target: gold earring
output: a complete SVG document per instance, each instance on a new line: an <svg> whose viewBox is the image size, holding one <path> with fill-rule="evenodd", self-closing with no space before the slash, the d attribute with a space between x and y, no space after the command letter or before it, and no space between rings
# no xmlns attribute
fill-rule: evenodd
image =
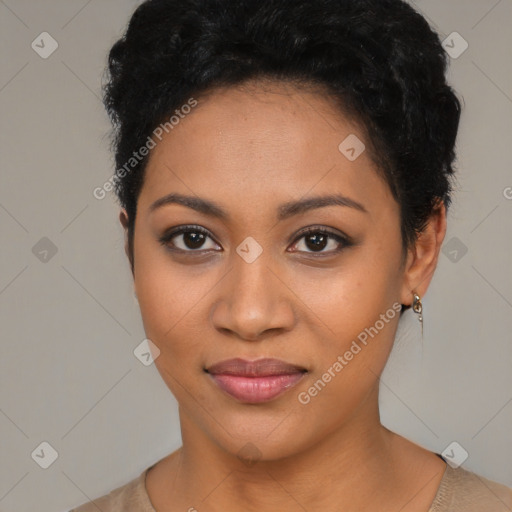
<svg viewBox="0 0 512 512"><path fill-rule="evenodd" d="M417 293L413 292L413 303L412 308L414 312L418 315L418 319L421 325L422 337L423 335L423 320L422 311L423 309L421 299L419 295Z"/></svg>

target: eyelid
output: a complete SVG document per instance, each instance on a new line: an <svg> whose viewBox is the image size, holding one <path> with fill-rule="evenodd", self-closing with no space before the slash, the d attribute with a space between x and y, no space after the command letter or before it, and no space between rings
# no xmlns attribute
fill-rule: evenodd
<svg viewBox="0 0 512 512"><path fill-rule="evenodd" d="M294 245L304 237L309 234L318 233L327 235L342 246L337 249L324 252L306 251L291 251L293 252L323 256L336 254L344 248L354 244L353 239L342 232L335 231L331 228L326 227L322 225L310 225L301 229L288 240L288 245L293 244ZM211 251L212 249L183 250L175 247L169 247L169 243L171 239L187 232L199 232L212 240L216 245L221 246L212 235L209 230L199 225L181 225L167 230L159 239L160 243L171 250L183 253L195 253L200 254Z"/></svg>
<svg viewBox="0 0 512 512"><path fill-rule="evenodd" d="M216 245L221 246L215 239L212 235L209 230L198 225L194 225L185 225L177 226L168 230L166 230L162 236L157 239L162 245L170 250L177 252L184 253L196 254L200 254L213 250L211 249L184 250L175 247L171 247L168 245L172 238L183 234L189 232L198 232L204 235L212 240Z"/></svg>
<svg viewBox="0 0 512 512"><path fill-rule="evenodd" d="M341 245L341 247L337 249L323 252L307 251L293 251L306 254L318 255L318 257L333 255L338 253L344 248L354 245L352 238L340 231L320 225L311 225L303 228L288 241L294 245L305 236L318 233L327 235Z"/></svg>

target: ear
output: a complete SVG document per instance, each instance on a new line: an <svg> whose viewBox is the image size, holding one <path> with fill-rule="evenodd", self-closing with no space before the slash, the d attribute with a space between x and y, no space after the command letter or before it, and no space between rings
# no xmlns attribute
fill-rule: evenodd
<svg viewBox="0 0 512 512"><path fill-rule="evenodd" d="M119 219L123 227L124 231L124 247L125 253L129 260L132 272L132 276L134 273L134 268L133 263L132 256L130 252L128 238L128 228L129 218L125 208L122 208L119 215Z"/></svg>
<svg viewBox="0 0 512 512"><path fill-rule="evenodd" d="M437 265L439 254L446 232L446 208L443 201L439 201L432 213L424 230L418 235L413 247L408 250L404 274L404 280L402 288L401 297L402 304L411 305L413 301L413 292L417 293L422 298L427 290Z"/></svg>

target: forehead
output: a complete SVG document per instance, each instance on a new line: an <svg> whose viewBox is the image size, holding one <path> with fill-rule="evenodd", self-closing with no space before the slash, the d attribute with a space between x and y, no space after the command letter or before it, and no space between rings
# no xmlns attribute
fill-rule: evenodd
<svg viewBox="0 0 512 512"><path fill-rule="evenodd" d="M375 201L379 194L387 201L392 200L367 150L363 151L354 161L350 159L339 149L344 140L365 144L365 135L359 126L345 115L331 99L314 90L298 88L290 83L252 83L241 86L217 89L195 99L199 103L168 132L151 152L140 200L143 207L166 193L174 191L216 198L223 197L233 203L265 205L272 196L284 200L297 199L310 193L336 192Z"/></svg>

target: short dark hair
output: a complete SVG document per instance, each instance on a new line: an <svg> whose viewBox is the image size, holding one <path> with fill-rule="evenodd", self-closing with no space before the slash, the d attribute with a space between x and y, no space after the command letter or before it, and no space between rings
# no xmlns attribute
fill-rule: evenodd
<svg viewBox="0 0 512 512"><path fill-rule="evenodd" d="M104 86L104 103L114 126L113 144L117 169L123 168L137 149L142 147L153 131L192 96L197 97L218 87L231 86L258 79L292 82L299 86L323 88L337 105L365 130L372 155L400 207L402 240L405 248L413 242L440 201L449 207L455 147L461 109L457 96L446 80L447 56L437 35L422 16L403 0L147 0L136 9L123 36L110 49L108 64L108 79ZM115 182L115 191L121 205L127 211L130 250L133 258L133 234L138 197L143 183L148 154Z"/></svg>

